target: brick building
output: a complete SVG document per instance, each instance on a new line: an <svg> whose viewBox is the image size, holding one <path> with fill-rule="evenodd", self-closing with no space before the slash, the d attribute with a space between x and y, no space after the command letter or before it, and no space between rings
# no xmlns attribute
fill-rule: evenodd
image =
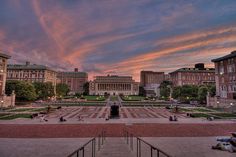
<svg viewBox="0 0 236 157"><path fill-rule="evenodd" d="M160 84L164 81L165 77L165 76L164 72L160 72L148 71L141 71L140 78L140 86L144 87L150 84Z"/></svg>
<svg viewBox="0 0 236 157"><path fill-rule="evenodd" d="M220 96L220 98L235 99L236 99L236 51L234 51L229 54L225 56L215 59L214 59L211 61L215 63L215 67L216 85L216 92L217 96Z"/></svg>
<svg viewBox="0 0 236 157"><path fill-rule="evenodd" d="M58 72L57 79L58 77L59 82L63 83L68 85L70 89L70 93L74 93L72 94L79 93L83 93L84 91L83 87L84 85L88 80L88 74L84 72L78 72L78 70L79 69L75 68L74 72Z"/></svg>
<svg viewBox="0 0 236 157"><path fill-rule="evenodd" d="M215 84L215 69L213 68L205 68L204 64L202 63L198 63L200 64L196 64L194 68L182 68L170 73L170 79L173 83L174 86L191 85L196 85L211 84Z"/></svg>
<svg viewBox="0 0 236 157"><path fill-rule="evenodd" d="M56 85L57 77L57 72L46 66L42 65L30 64L30 62L26 62L26 64L11 64L7 65L7 80L20 80L29 82L33 83L34 82L51 82L53 85L54 86Z"/></svg>

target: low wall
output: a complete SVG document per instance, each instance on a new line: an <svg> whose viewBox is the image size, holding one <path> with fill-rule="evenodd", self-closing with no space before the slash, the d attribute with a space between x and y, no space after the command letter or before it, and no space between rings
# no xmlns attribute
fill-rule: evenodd
<svg viewBox="0 0 236 157"><path fill-rule="evenodd" d="M14 94L10 96L3 95L5 96L1 96L0 98L1 102L0 100L0 106L1 108L10 107L14 107L15 105L15 95Z"/></svg>
<svg viewBox="0 0 236 157"><path fill-rule="evenodd" d="M207 107L220 108L228 108L236 105L236 100L230 99L225 99L217 97L209 97L208 95L207 100Z"/></svg>

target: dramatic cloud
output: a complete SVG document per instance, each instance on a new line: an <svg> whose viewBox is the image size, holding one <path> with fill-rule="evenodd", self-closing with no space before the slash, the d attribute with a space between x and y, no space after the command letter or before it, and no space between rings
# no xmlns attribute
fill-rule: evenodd
<svg viewBox="0 0 236 157"><path fill-rule="evenodd" d="M236 0L230 0L225 1L219 0L201 0L197 1L193 0L178 0L178 2L161 0L140 0L134 1L128 0L110 1L106 0L92 1L62 0L10 0L2 0L0 7L0 49L12 56L11 63L21 63L28 61L38 64L44 64L58 70L71 70L76 66L82 71L88 72L90 80L96 75L116 74L119 75L132 75L138 82L140 70L146 70L163 71L167 73L182 67L192 66L198 62L203 62L212 67L211 59L227 54L236 49L236 21L234 20L236 16Z"/></svg>

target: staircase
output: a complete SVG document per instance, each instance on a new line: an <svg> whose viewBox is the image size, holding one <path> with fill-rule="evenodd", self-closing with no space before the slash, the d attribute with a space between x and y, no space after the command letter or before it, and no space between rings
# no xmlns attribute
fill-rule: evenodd
<svg viewBox="0 0 236 157"><path fill-rule="evenodd" d="M106 142L105 143L99 152L97 153L96 157L134 157L134 153L133 155L132 152L129 148L127 144L125 142L124 138L106 138Z"/></svg>

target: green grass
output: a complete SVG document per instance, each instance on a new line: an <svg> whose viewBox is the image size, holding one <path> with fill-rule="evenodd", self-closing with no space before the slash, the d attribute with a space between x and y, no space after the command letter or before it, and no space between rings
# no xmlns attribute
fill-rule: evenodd
<svg viewBox="0 0 236 157"><path fill-rule="evenodd" d="M121 97L123 101L141 101L145 99L145 97L141 96L123 96Z"/></svg>
<svg viewBox="0 0 236 157"><path fill-rule="evenodd" d="M86 101L104 101L107 99L103 96L82 96L86 99L88 100Z"/></svg>
<svg viewBox="0 0 236 157"><path fill-rule="evenodd" d="M4 116L5 117L0 117L0 120L10 120L18 118L31 118L31 114L12 114L14 115Z"/></svg>
<svg viewBox="0 0 236 157"><path fill-rule="evenodd" d="M110 101L119 101L118 97L116 96L110 96Z"/></svg>
<svg viewBox="0 0 236 157"><path fill-rule="evenodd" d="M212 113L212 115L213 115L225 118L236 118L236 114L230 113Z"/></svg>
<svg viewBox="0 0 236 157"><path fill-rule="evenodd" d="M9 112L21 112L30 111L35 108L16 108L18 109L6 110Z"/></svg>
<svg viewBox="0 0 236 157"><path fill-rule="evenodd" d="M203 113L192 113L191 116L192 114L193 118L201 118L214 117L216 119L220 119L220 117L216 116Z"/></svg>

